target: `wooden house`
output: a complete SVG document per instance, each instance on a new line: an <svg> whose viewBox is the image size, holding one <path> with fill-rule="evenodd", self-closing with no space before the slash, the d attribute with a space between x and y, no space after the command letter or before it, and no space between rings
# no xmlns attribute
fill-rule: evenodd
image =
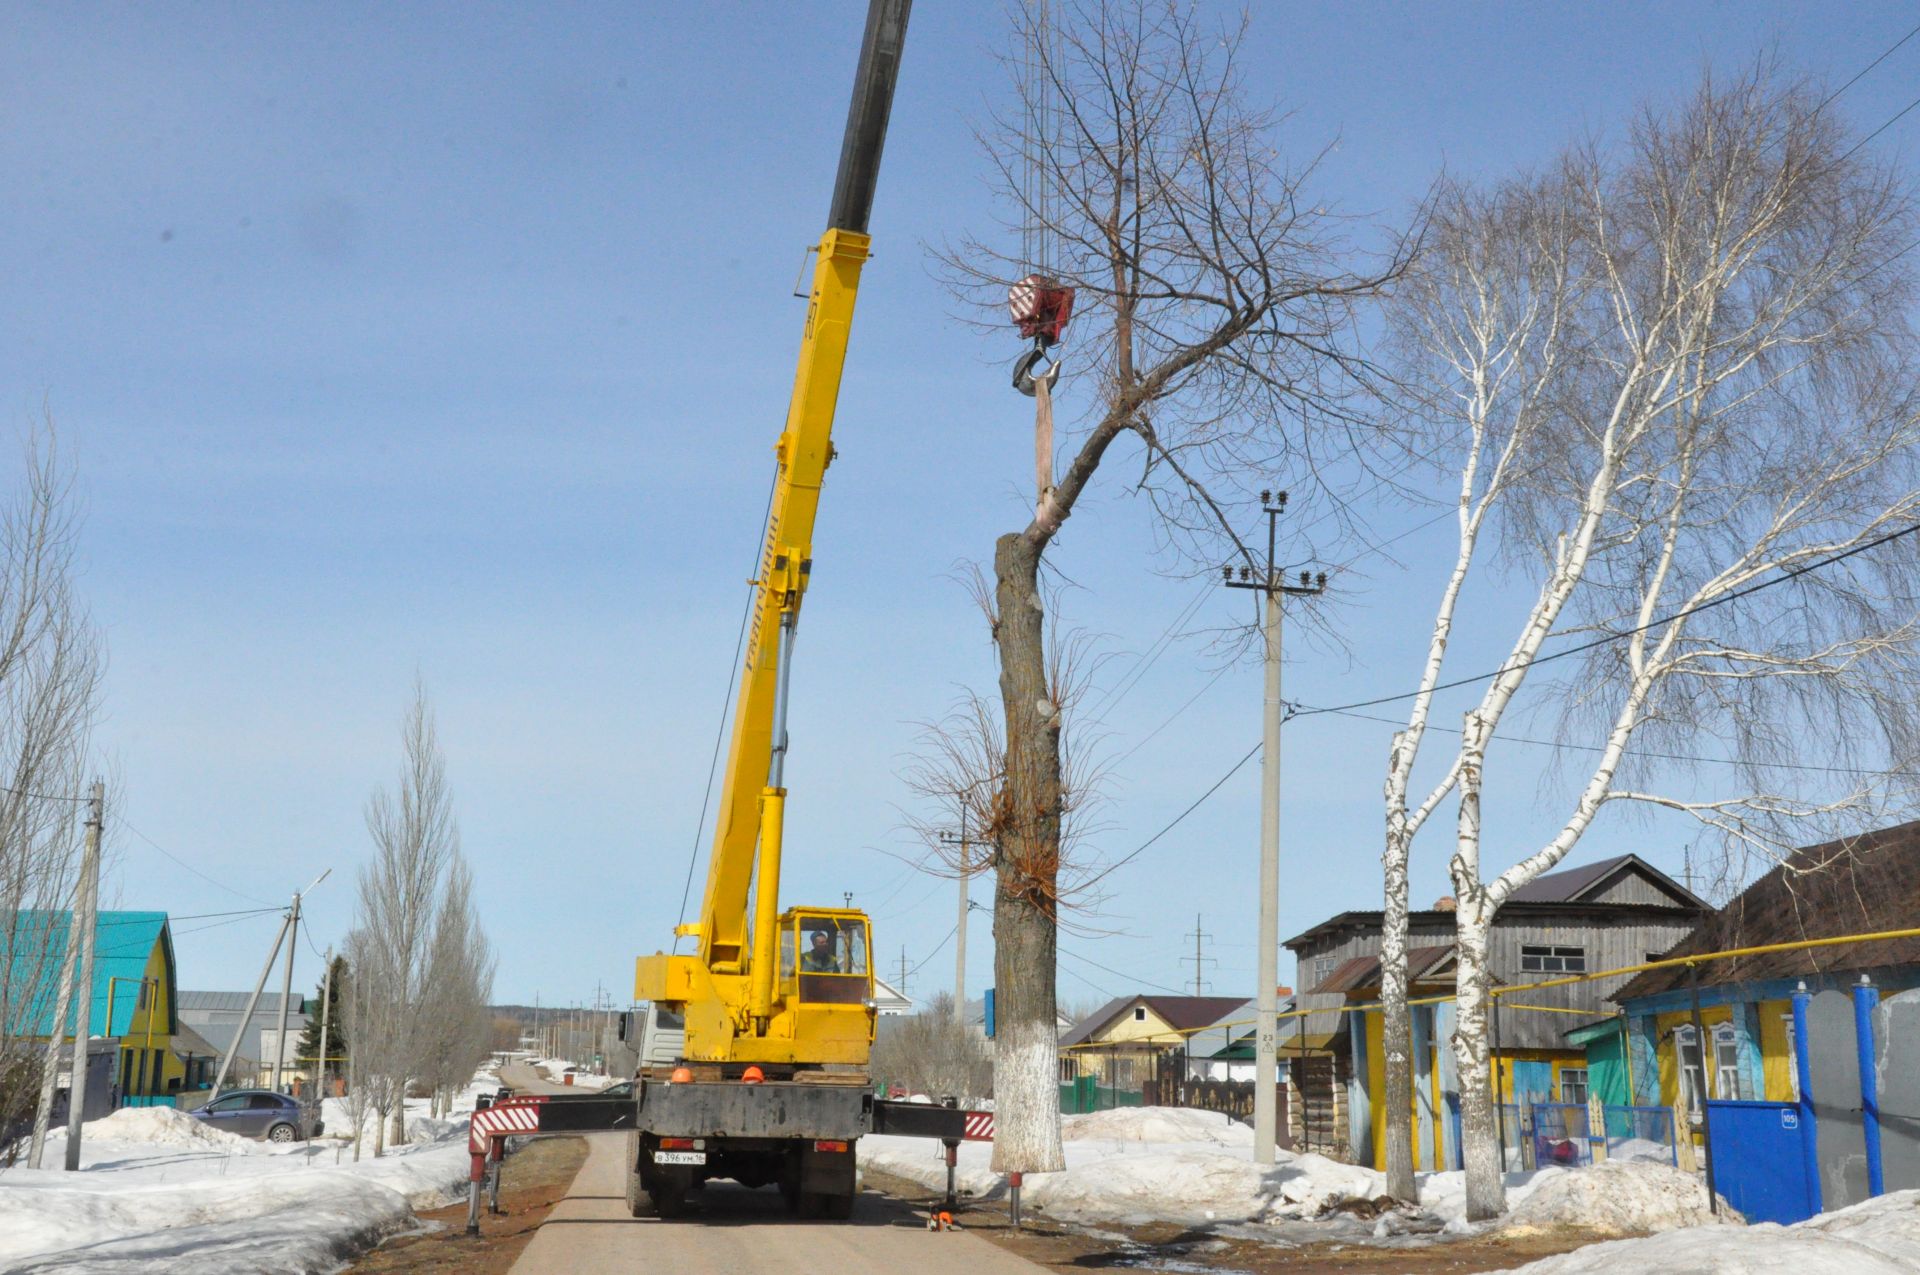
<svg viewBox="0 0 1920 1275"><path fill-rule="evenodd" d="M1489 942L1490 972L1498 984L1514 985L1641 963L1690 933L1708 908L1695 894L1631 853L1544 875L1514 893L1495 918ZM1322 1054L1345 1080L1347 1139L1354 1160L1376 1166L1384 1162L1385 1111L1372 1098L1384 1089L1381 1016L1378 1011L1381 912L1343 912L1285 942L1298 961L1303 1015L1282 1032L1302 1054ZM1409 970L1414 998L1436 1001L1413 1007L1416 1161L1422 1168L1454 1168L1459 1084L1451 1049L1455 919L1450 899L1409 917ZM1499 1007L1493 1015L1496 1096L1504 1102L1585 1101L1588 1080L1584 1050L1565 1039L1569 1024L1607 1013L1606 996L1626 982L1619 977L1538 990Z"/></svg>
<svg viewBox="0 0 1920 1275"><path fill-rule="evenodd" d="M1684 1082L1692 1110L1701 1111L1702 1098L1792 1101L1798 1099L1790 996L1803 982L1811 992L1845 988L1866 977L1886 995L1920 986L1920 938L1900 938L1753 954L1681 967L1644 971L1610 994L1620 1014L1585 1026L1572 1035L1584 1046L1595 1081L1642 1104L1672 1104ZM1920 928L1920 821L1801 849L1757 880L1662 955L1676 957ZM1697 993L1709 1046L1705 1060L1695 1035L1691 1008Z"/></svg>

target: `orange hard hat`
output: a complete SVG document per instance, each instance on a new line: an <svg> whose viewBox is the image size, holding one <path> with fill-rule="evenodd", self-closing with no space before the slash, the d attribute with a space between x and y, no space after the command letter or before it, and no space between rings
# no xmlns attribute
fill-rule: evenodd
<svg viewBox="0 0 1920 1275"><path fill-rule="evenodd" d="M693 1079L693 1074L689 1068L682 1066L674 1069L670 1075L670 1083L690 1083Z"/></svg>
<svg viewBox="0 0 1920 1275"><path fill-rule="evenodd" d="M756 1065L749 1065L742 1074L741 1079L743 1083L752 1084L763 1083L765 1078L762 1069Z"/></svg>

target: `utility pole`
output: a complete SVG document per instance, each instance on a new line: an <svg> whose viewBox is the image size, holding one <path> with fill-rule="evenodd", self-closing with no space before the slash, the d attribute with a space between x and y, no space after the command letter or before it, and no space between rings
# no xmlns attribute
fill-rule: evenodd
<svg viewBox="0 0 1920 1275"><path fill-rule="evenodd" d="M285 940L291 919L290 913L283 920L255 986L247 1002L233 1040L225 1053L210 1090L211 1097L217 1098L252 1019L267 978L279 953L281 943Z"/></svg>
<svg viewBox="0 0 1920 1275"><path fill-rule="evenodd" d="M955 848L959 855L956 973L954 989L954 1013L964 1019L966 1002L965 989L969 914L972 908L969 891L972 869L970 854L973 847L992 843L971 840L967 834L967 815L964 805L960 812L960 826L958 834L942 831L939 835L942 842Z"/></svg>
<svg viewBox="0 0 1920 1275"><path fill-rule="evenodd" d="M903 997L907 995L908 965L906 950L903 944L900 954L900 992Z"/></svg>
<svg viewBox="0 0 1920 1275"><path fill-rule="evenodd" d="M80 946L77 1019L70 1072L69 1103L65 1169L76 1172L79 1168L90 1053L92 990L94 978L95 938L100 846L104 816L104 783L96 778L91 789L81 872L81 911L72 919L68 941L73 942L76 929Z"/></svg>
<svg viewBox="0 0 1920 1275"><path fill-rule="evenodd" d="M330 1009L333 991L333 975L334 969L333 950L330 944L326 952L321 1013L321 1027L315 1075L315 1101L322 1101L326 1096L326 1065L329 1035Z"/></svg>
<svg viewBox="0 0 1920 1275"><path fill-rule="evenodd" d="M1268 558L1258 578L1251 567L1240 566L1237 581L1232 567L1222 567L1226 587L1256 590L1264 595L1265 678L1259 914L1255 1102L1255 1163L1266 1165L1275 1163L1277 1103L1277 1020L1280 760L1284 707L1281 676L1283 599L1288 596L1314 596L1324 591L1327 577L1321 572L1316 579L1302 571L1297 585L1287 585L1276 566L1277 519L1286 506L1287 493L1263 491L1260 498L1268 521Z"/></svg>
<svg viewBox="0 0 1920 1275"><path fill-rule="evenodd" d="M1202 917L1196 913L1196 930L1188 936L1194 939L1195 947L1194 956L1182 960L1190 960L1195 964L1194 979L1194 996L1203 995L1203 981L1202 972L1204 964L1217 963L1214 958L1204 957L1202 946L1204 939L1211 936L1206 934L1201 927Z"/></svg>
<svg viewBox="0 0 1920 1275"><path fill-rule="evenodd" d="M281 1088L283 1067L286 1051L285 1046L296 942L301 915L303 891L294 893L287 931L286 954L276 1040L276 1055L273 1063L271 1088L277 1091ZM331 871L329 866L307 888L308 892L324 881Z"/></svg>

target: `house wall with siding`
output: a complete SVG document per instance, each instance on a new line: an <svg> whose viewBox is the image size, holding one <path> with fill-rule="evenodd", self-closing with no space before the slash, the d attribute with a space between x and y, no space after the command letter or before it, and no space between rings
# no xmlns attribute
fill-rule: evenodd
<svg viewBox="0 0 1920 1275"><path fill-rule="evenodd" d="M1509 985L1548 980L1556 975L1521 971L1521 949L1525 946L1577 946L1584 949L1588 971L1636 965L1668 949L1691 932L1697 918L1682 910L1638 910L1611 917L1601 914L1582 915L1578 906L1557 912L1512 908L1497 916L1489 941L1489 965L1494 978ZM1627 981L1627 975L1512 995L1500 1013L1500 1037L1503 1048L1565 1049L1564 1032L1582 1020L1572 1014L1516 1010L1514 1003L1583 1011L1596 1017L1616 1012L1605 998ZM1350 958L1379 955L1380 934L1354 929L1317 937L1298 949L1297 976L1303 989L1321 982L1319 958L1332 958L1323 966L1328 972ZM1345 1030L1336 1009L1346 1003L1345 995L1302 995L1307 1036L1321 1036ZM1456 937L1452 920L1415 920L1409 925L1409 947L1451 945Z"/></svg>

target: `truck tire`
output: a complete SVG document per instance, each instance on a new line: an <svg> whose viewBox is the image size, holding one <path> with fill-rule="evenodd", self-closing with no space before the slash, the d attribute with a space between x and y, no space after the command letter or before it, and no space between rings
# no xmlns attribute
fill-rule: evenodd
<svg viewBox="0 0 1920 1275"><path fill-rule="evenodd" d="M639 1169L642 1152L639 1132L631 1129L628 1140L626 1191L626 1203L631 1217L638 1218L650 1215L653 1210L653 1202L643 1183Z"/></svg>

